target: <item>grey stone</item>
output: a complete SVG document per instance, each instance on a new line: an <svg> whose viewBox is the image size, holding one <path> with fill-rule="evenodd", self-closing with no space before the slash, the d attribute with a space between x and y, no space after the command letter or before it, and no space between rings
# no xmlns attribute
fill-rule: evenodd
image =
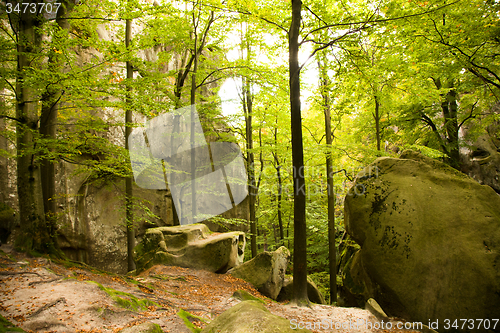
<svg viewBox="0 0 500 333"><path fill-rule="evenodd" d="M243 261L243 257L245 244L245 237L243 232L211 233L207 226L203 224L193 224L182 226L151 228L147 230L141 242L135 249L135 259L137 266L137 274L157 264L176 266L199 269L203 269L214 272L224 273L229 269L238 265Z"/></svg>
<svg viewBox="0 0 500 333"><path fill-rule="evenodd" d="M290 321L282 317L277 316L270 313L263 304L257 301L250 300L239 303L224 312L215 319L200 332L205 333L284 333L301 332L305 333L311 331L304 329L294 329Z"/></svg>
<svg viewBox="0 0 500 333"><path fill-rule="evenodd" d="M285 247L283 246L273 252L264 252L260 253L254 258L230 270L228 273L238 278L240 278L250 283L261 293L273 299L276 299L283 285L286 270L290 256L290 251Z"/></svg>
<svg viewBox="0 0 500 333"><path fill-rule="evenodd" d="M321 293L312 279L308 275L307 280L307 291L309 300L314 303L319 304L326 304L324 297ZM293 299L293 276L287 275L285 278L283 286L277 298L277 300L281 302L286 301Z"/></svg>
<svg viewBox="0 0 500 333"><path fill-rule="evenodd" d="M431 319L444 323L445 319L451 320L467 318L497 319L500 305L500 197L488 186L481 185L462 173L442 163L410 151L402 154L401 158L379 158L359 175L345 199L345 229L362 248L351 259L343 274L344 286L353 294L376 299L388 315L426 323Z"/></svg>

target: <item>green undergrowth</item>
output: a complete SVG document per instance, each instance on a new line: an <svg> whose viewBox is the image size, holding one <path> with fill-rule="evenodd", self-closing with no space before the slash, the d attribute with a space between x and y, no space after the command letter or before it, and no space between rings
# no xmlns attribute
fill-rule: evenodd
<svg viewBox="0 0 500 333"><path fill-rule="evenodd" d="M184 310L180 309L178 313L177 314L184 322L186 326L191 332L195 333L199 333L203 329L196 327L193 323L193 322L200 321L206 323L206 320L203 318L192 314Z"/></svg>
<svg viewBox="0 0 500 333"><path fill-rule="evenodd" d="M139 299L135 296L129 293L128 293L105 287L101 284L97 282L93 281L88 281L89 283L93 283L97 285L100 289L106 292L119 306L124 308L129 309L136 311L144 311L148 310L148 307L153 306L160 307L160 305L155 302L148 299Z"/></svg>
<svg viewBox="0 0 500 333"><path fill-rule="evenodd" d="M14 325L1 315L0 316L0 333L11 332L25 332L23 329L19 328Z"/></svg>

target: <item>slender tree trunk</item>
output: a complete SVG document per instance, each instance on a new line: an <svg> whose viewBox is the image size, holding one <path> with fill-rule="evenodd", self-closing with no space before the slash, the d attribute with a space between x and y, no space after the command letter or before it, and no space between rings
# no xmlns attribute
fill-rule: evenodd
<svg viewBox="0 0 500 333"><path fill-rule="evenodd" d="M10 205L9 195L10 191L8 179L8 159L4 156L0 156L0 175L4 175L0 179L0 203L8 204ZM5 119L6 118L0 118L0 150L8 151L8 142L7 138L1 134L6 130L7 125ZM4 97L5 93L4 87L0 83L0 109L2 111L6 108L5 101Z"/></svg>
<svg viewBox="0 0 500 333"><path fill-rule="evenodd" d="M196 76L198 68L198 63L199 55L197 50L198 36L195 28L194 31L194 46L193 50L194 54L193 70L191 76L191 92L190 96L191 108L191 129L190 133L191 151L191 184L192 210L192 214L193 218L197 215L196 199L196 182L194 174L196 166L194 144L195 144L194 131L194 124L193 120L195 116L196 92ZM197 24L195 21L195 15L193 11L193 25L196 26Z"/></svg>
<svg viewBox="0 0 500 333"><path fill-rule="evenodd" d="M16 105L16 118L19 120L16 125L17 159L17 182L21 229L21 235L16 241L16 245L28 251L33 249L45 252L52 250L50 234L46 224L44 213L40 167L35 153L39 118L38 117L38 100L36 89L26 82L29 75L29 68L37 65L41 39L37 29L42 23L43 18L34 15L27 11L18 15L11 14L11 21L17 34L17 66L16 89L17 98Z"/></svg>
<svg viewBox="0 0 500 333"><path fill-rule="evenodd" d="M133 271L135 268L134 256L135 238L133 208L133 177L131 175L125 178L125 189L126 217L127 239L127 259L128 271ZM125 130L125 150L129 150L128 138L132 131L133 114L132 113L132 91L133 69L130 59L126 63L127 85L126 101ZM125 43L127 49L129 49L131 40L131 19L126 19Z"/></svg>
<svg viewBox="0 0 500 333"><path fill-rule="evenodd" d="M252 114L252 98L250 90L250 83L247 78L243 78L243 106L245 117L247 160L247 168L249 183L248 187L249 197L248 203L249 207L249 218L251 237L251 250L252 258L257 255L257 244L256 240L257 234L257 230L255 216L256 188L254 164L253 141ZM249 53L248 47L247 50Z"/></svg>
<svg viewBox="0 0 500 333"><path fill-rule="evenodd" d="M459 145L458 138L458 132L459 130L457 114L458 112L457 95L456 90L452 88L445 96L445 100L442 105L444 119L445 123L445 127L447 135L448 148L450 161L450 165L455 169L459 169L460 165Z"/></svg>
<svg viewBox="0 0 500 333"><path fill-rule="evenodd" d="M41 163L42 185L45 217L54 248L58 248L56 235L57 225L56 175L55 174L55 166L57 161L53 161L47 158L42 158ZM57 121L59 105L59 101L63 94L62 88L55 83L50 83L42 95L42 106L40 120L40 127L39 131L42 138L53 141L48 144L48 151L54 151L53 143L57 138ZM54 41L60 41L64 38L67 38L67 34L69 30L69 24L66 18L66 15L69 9L66 0L57 12L56 22L59 28L55 35L52 37ZM64 70L64 60L63 55L57 52L62 50L51 50L49 54L48 67L52 72L57 73Z"/></svg>
<svg viewBox="0 0 500 333"><path fill-rule="evenodd" d="M277 126L278 126L276 117L276 124L274 133L275 145L276 152L273 152L273 156L275 161L275 166L277 174L278 186L277 207L277 211L279 230L280 244L284 246L284 231L282 217L282 186L281 167L277 150L277 143L278 145L277 139L278 131Z"/></svg>
<svg viewBox="0 0 500 333"><path fill-rule="evenodd" d="M331 152L328 150L326 154L327 184L328 216L328 231L329 253L330 286L330 304L335 304L337 301L337 285L336 278L337 274L336 241L335 212L335 194L333 176L333 162ZM318 61L318 66L320 70L321 80L321 91L323 99L323 103L325 122L325 132L327 148L331 148L333 140L333 135L331 127L330 100L328 90L328 79L326 69L326 63L322 66L320 61Z"/></svg>
<svg viewBox="0 0 500 333"><path fill-rule="evenodd" d="M376 131L376 137L377 151L381 151L381 140L380 121L380 113L379 106L380 108L380 103L379 99L377 95L374 96L375 104L375 109L374 116Z"/></svg>
<svg viewBox="0 0 500 333"><path fill-rule="evenodd" d="M299 49L299 44L298 40L301 21L301 12L302 4L301 0L292 0L292 19L289 34L289 60L291 119L292 149L294 187L294 230L293 287L294 301L299 305L305 305L309 304L307 289L307 251L306 224L306 193L304 175L303 144L301 120L300 81L300 71L298 55Z"/></svg>

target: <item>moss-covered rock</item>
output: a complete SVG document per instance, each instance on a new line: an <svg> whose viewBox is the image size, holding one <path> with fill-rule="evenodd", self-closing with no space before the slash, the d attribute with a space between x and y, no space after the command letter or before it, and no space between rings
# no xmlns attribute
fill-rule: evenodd
<svg viewBox="0 0 500 333"><path fill-rule="evenodd" d="M290 256L290 251L285 247L283 246L273 252L263 252L259 254L254 258L230 270L228 273L234 276L242 279L250 283L263 294L273 299L276 299L283 285L286 270Z"/></svg>
<svg viewBox="0 0 500 333"><path fill-rule="evenodd" d="M307 287L308 297L311 302L319 304L326 304L324 297L312 279L308 275L307 280ZM279 302L286 301L293 299L293 276L287 275L285 278L283 286L277 298Z"/></svg>
<svg viewBox="0 0 500 333"><path fill-rule="evenodd" d="M193 224L181 226L152 228L147 230L140 244L135 247L135 261L137 266L136 271L139 273L157 264L160 264L207 270L214 272L225 272L229 269L236 266L242 262L245 244L244 232L211 233L207 226L203 224Z"/></svg>
<svg viewBox="0 0 500 333"><path fill-rule="evenodd" d="M439 320L441 332L445 318L451 320L469 318L493 319L498 317L500 301L500 197L490 187L481 185L465 175L440 162L410 151L403 153L400 159L390 158L380 158L358 175L355 185L345 198L345 220L346 230L361 247L343 272L344 286L353 294L362 295L364 299L375 298L389 315L426 323L430 320Z"/></svg>
<svg viewBox="0 0 500 333"><path fill-rule="evenodd" d="M240 303L232 307L220 315L209 324L206 328L201 331L203 333L285 333L300 332L305 333L311 331L304 329L292 329L293 326L289 320L272 314L266 309L264 305L257 301L248 300Z"/></svg>
<svg viewBox="0 0 500 333"><path fill-rule="evenodd" d="M125 328L119 331L121 333L161 333L163 332L160 326L157 324L149 322L146 322L141 324Z"/></svg>

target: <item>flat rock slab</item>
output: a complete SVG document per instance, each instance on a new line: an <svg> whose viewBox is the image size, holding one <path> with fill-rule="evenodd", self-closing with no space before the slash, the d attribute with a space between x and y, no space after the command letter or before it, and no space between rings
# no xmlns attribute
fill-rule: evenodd
<svg viewBox="0 0 500 333"><path fill-rule="evenodd" d="M243 257L245 244L245 236L243 232L211 233L207 226L203 224L190 224L192 225L152 228L147 230L141 242L135 249L135 259L137 267L137 274L157 264L207 270L213 272L224 273L229 269L238 265L243 261Z"/></svg>

